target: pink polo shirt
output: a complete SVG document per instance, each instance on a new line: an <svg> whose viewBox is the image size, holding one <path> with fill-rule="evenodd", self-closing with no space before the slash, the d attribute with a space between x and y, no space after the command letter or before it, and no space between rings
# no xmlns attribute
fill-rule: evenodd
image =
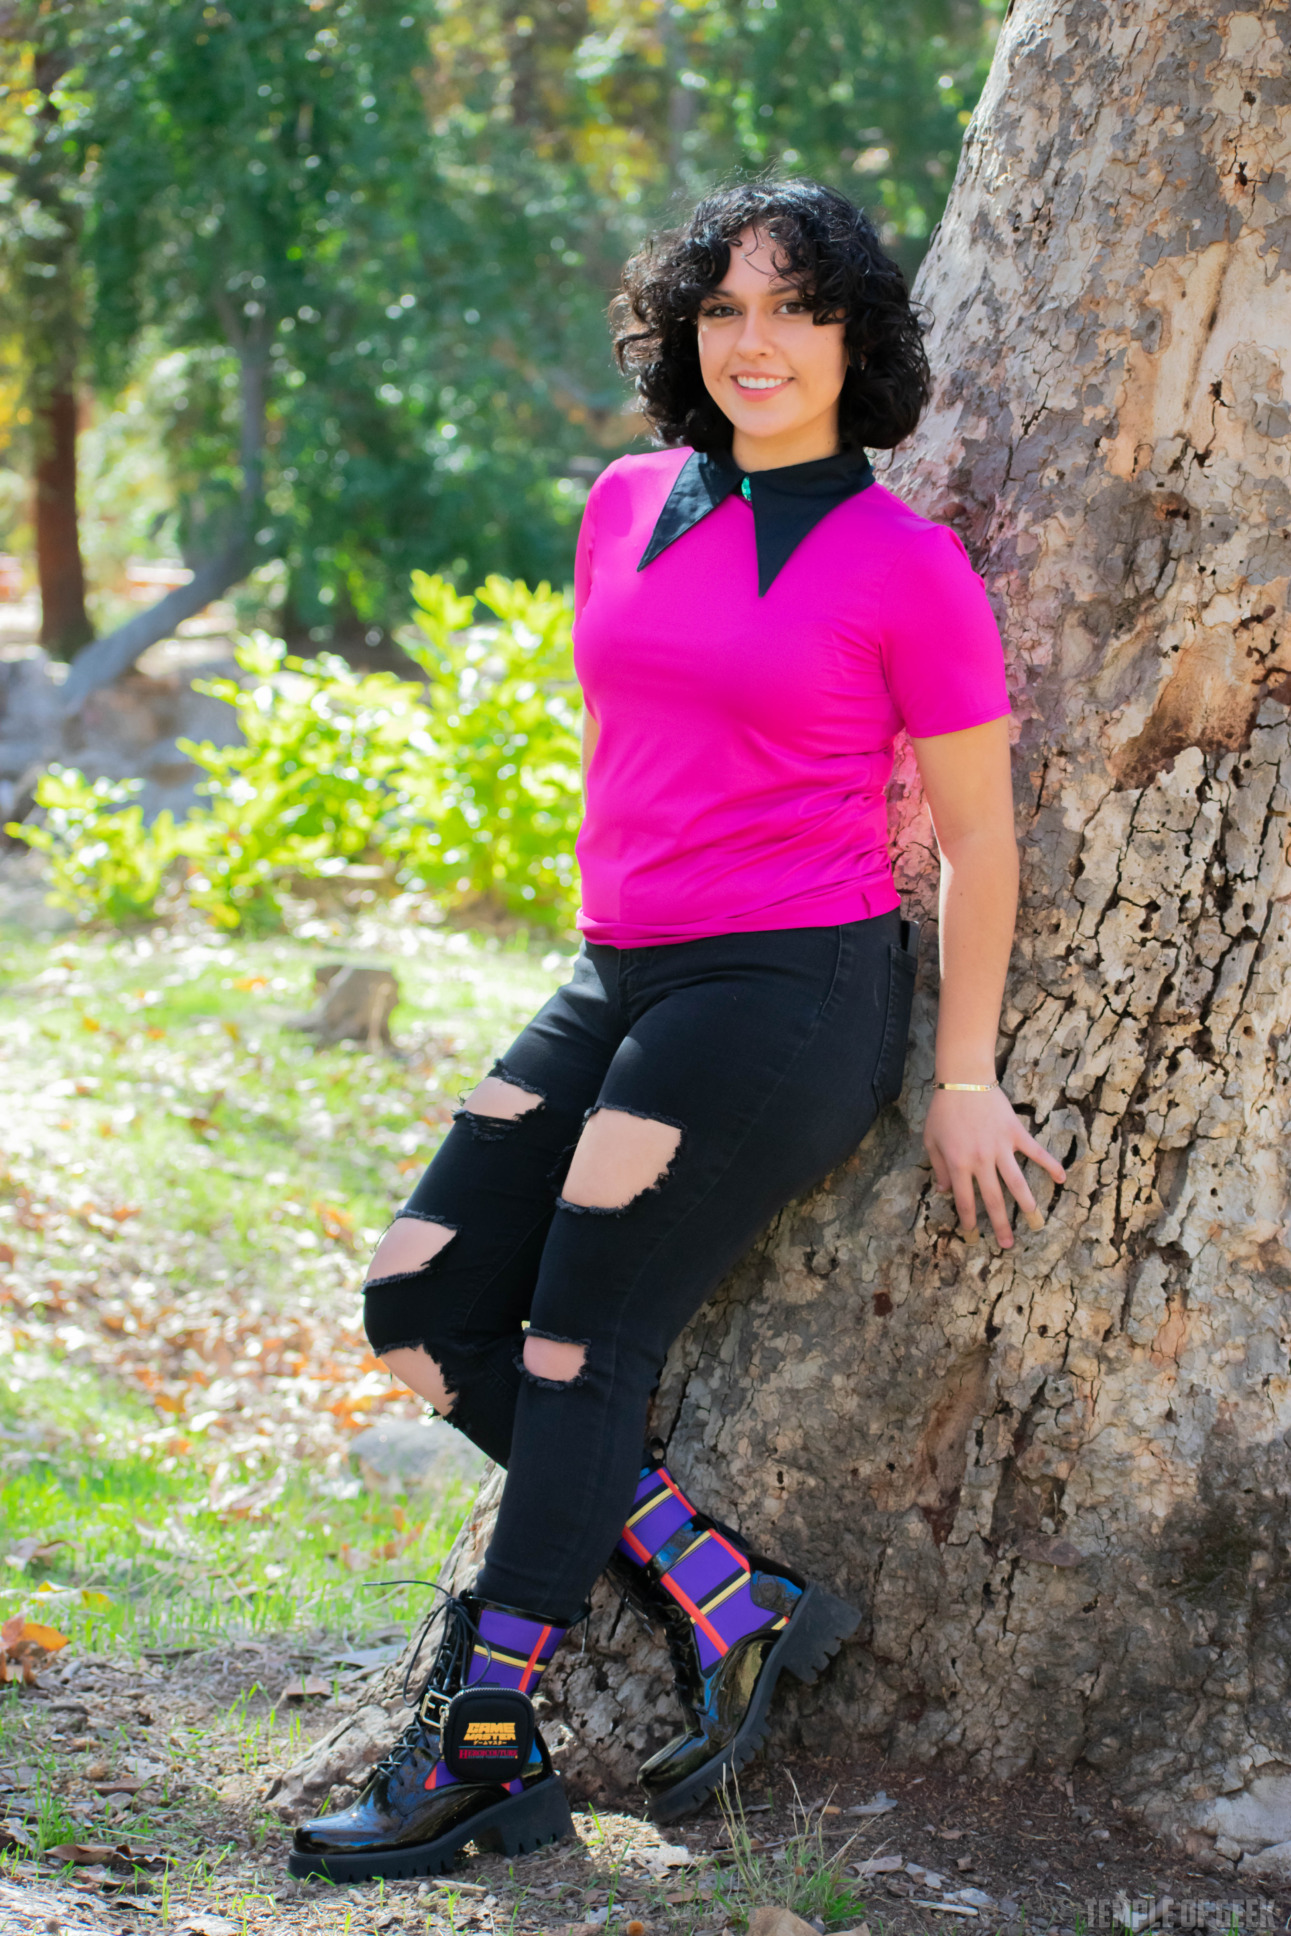
<svg viewBox="0 0 1291 1936"><path fill-rule="evenodd" d="M752 507L736 492L639 571L638 564L689 449L673 449L618 459L597 479L587 502L576 559L575 660L587 707L601 731L588 776L586 813L577 845L584 894L578 924L589 940L630 949L734 932L842 924L897 907L889 857L886 800L896 731L918 738L960 731L1009 714L1002 646L985 592L956 534L923 518L877 483L836 506L805 537L759 598Z"/></svg>

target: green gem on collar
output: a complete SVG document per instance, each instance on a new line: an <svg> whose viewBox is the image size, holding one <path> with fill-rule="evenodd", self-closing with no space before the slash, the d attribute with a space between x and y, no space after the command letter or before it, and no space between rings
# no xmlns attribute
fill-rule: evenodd
<svg viewBox="0 0 1291 1936"><path fill-rule="evenodd" d="M741 482L740 489L740 493L747 502L752 503L751 480L749 476L745 475Z"/></svg>

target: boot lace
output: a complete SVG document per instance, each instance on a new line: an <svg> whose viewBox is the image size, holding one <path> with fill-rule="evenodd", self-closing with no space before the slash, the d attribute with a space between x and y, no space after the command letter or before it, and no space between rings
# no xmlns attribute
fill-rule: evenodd
<svg viewBox="0 0 1291 1936"><path fill-rule="evenodd" d="M415 1710L402 1732L374 1768L371 1778L394 1773L401 1764L428 1745L428 1736L438 1731L452 1695L463 1686L477 1640L492 1654L464 1603L436 1581L399 1580L380 1583L385 1586L416 1585L429 1587L433 1593L444 1596L443 1605L434 1603L421 1629L406 1668L401 1692L404 1702ZM410 1693L416 1667L432 1625L441 1614L444 1622L437 1653L419 1693Z"/></svg>

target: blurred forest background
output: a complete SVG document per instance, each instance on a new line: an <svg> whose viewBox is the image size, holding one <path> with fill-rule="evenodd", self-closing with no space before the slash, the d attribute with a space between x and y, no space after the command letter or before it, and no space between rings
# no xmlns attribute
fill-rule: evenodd
<svg viewBox="0 0 1291 1936"><path fill-rule="evenodd" d="M863 201L912 275L949 191L961 139L988 65L1002 0L603 0L131 0L12 0L0 12L0 598L42 591L41 642L64 659L197 574L197 606L231 593L240 624L265 624L299 649L376 653L410 611L414 568L469 586L489 572L565 584L588 483L642 429L609 359L603 311L626 253L714 181L771 167L818 176Z"/></svg>

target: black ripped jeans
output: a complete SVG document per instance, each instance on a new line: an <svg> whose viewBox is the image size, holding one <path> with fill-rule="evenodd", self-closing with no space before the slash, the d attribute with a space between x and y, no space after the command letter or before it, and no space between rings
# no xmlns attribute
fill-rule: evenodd
<svg viewBox="0 0 1291 1936"><path fill-rule="evenodd" d="M587 943L570 979L529 1023L493 1072L542 1101L512 1121L460 1112L402 1214L448 1227L455 1235L423 1268L368 1281L365 1324L374 1353L420 1344L435 1360L454 1399L450 1420L509 1473L477 1592L565 1626L577 1615L616 1543L636 1486L649 1401L670 1344L771 1217L847 1157L901 1086L915 967L895 912L837 927L745 933L632 950ZM618 1211L569 1205L558 1194L585 1117L598 1108L625 1111L679 1127L680 1146L662 1179ZM570 1382L538 1379L522 1367L524 1323L538 1336L585 1346L583 1370Z"/></svg>

